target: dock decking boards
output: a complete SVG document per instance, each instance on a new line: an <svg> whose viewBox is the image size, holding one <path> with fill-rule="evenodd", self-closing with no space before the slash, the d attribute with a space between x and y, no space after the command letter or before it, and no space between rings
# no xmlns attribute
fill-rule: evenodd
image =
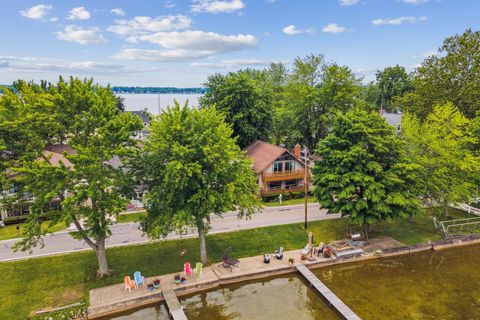
<svg viewBox="0 0 480 320"><path fill-rule="evenodd" d="M172 318L175 320L187 320L187 318L175 293L173 289L168 289L162 291L164 297L167 304L167 306Z"/></svg>
<svg viewBox="0 0 480 320"><path fill-rule="evenodd" d="M334 307L345 319L350 320L361 320L361 318L359 317L344 303L326 286L304 265L297 265L296 268L307 280L311 285L316 288L319 293L328 301L330 305Z"/></svg>

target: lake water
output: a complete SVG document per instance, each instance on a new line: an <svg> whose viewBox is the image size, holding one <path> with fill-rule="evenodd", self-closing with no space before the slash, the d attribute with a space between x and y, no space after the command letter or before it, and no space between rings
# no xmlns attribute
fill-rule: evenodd
<svg viewBox="0 0 480 320"><path fill-rule="evenodd" d="M158 114L159 110L163 110L167 108L167 106L172 106L175 100L179 102L181 106L188 100L190 106L198 107L198 99L203 95L199 94L159 94L161 95L153 94L117 94L125 99L124 103L125 103L127 111L136 111L146 109L153 114Z"/></svg>
<svg viewBox="0 0 480 320"><path fill-rule="evenodd" d="M246 282L204 292L179 299L183 306L188 319L207 320L233 320L238 319L271 320L275 319L290 320L313 320L317 319L328 320L337 320L341 319L326 303L305 281L296 275L291 275L272 278L261 281ZM119 320L134 320L138 319L169 320L165 304L155 307L146 308L114 319Z"/></svg>
<svg viewBox="0 0 480 320"><path fill-rule="evenodd" d="M320 279L362 319L374 320L378 319L443 320L457 319L466 320L480 319L480 244L438 251L429 251L389 258L383 258L357 263L353 263L312 270ZM242 320L247 319L274 320L341 319L336 313L329 308L317 292L313 290L296 274L227 286L180 299L188 318L199 320ZM164 305L137 311L121 319L168 319Z"/></svg>

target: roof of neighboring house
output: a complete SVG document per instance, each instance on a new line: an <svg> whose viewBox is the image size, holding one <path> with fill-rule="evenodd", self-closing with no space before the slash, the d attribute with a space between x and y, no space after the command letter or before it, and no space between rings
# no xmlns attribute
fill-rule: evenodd
<svg viewBox="0 0 480 320"><path fill-rule="evenodd" d="M400 125L402 117L402 113L391 113L383 112L381 115L386 119L387 123L391 125L392 126L397 127Z"/></svg>
<svg viewBox="0 0 480 320"><path fill-rule="evenodd" d="M64 152L68 153L69 154L76 154L76 151L69 146L68 145L60 144L56 144L54 145L50 145L46 146L43 152L43 155L48 158L49 158L49 163L54 166L58 166L62 163L68 168L72 168L73 164L64 156Z"/></svg>
<svg viewBox="0 0 480 320"><path fill-rule="evenodd" d="M149 125L150 123L150 119L146 112L144 111L127 111L135 115L139 116L144 124Z"/></svg>
<svg viewBox="0 0 480 320"><path fill-rule="evenodd" d="M253 162L253 166L252 169L257 173L261 172L272 163L279 157L286 152L293 156L289 150L285 148L274 145L263 141L258 140L247 146L244 150L248 156L252 158Z"/></svg>

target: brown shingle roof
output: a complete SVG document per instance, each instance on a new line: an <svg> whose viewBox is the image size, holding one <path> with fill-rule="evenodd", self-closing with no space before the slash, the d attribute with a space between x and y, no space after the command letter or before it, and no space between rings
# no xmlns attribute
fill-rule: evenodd
<svg viewBox="0 0 480 320"><path fill-rule="evenodd" d="M262 171L284 153L289 151L285 148L274 145L263 141L257 140L244 149L248 156L252 158L253 162L253 169L256 173L260 173Z"/></svg>

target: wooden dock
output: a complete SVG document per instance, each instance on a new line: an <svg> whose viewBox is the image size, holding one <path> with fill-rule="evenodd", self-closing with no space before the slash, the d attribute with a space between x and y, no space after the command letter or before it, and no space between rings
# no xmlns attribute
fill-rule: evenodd
<svg viewBox="0 0 480 320"><path fill-rule="evenodd" d="M304 265L296 265L296 269L307 279L311 286L315 287L318 291L328 302L332 306L339 312L344 319L349 320L360 320L361 318L359 317L344 303L326 286L322 282Z"/></svg>
<svg viewBox="0 0 480 320"><path fill-rule="evenodd" d="M163 290L162 293L165 299L168 309L173 320L187 320L187 318L177 297L173 289L166 289L168 290Z"/></svg>

